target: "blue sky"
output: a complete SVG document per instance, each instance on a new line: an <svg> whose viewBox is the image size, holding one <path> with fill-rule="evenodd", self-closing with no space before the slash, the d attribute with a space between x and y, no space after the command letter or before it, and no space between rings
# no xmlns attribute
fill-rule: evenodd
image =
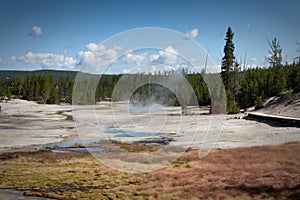
<svg viewBox="0 0 300 200"><path fill-rule="evenodd" d="M171 29L188 35L206 49L217 66L221 63L220 59L223 55L224 39L226 30L229 25L235 34L234 41L236 47L235 54L238 61L246 53L248 66L267 66L266 59L269 48L267 41L276 36L279 40L284 54L284 61L292 62L293 58L299 55L297 42L300 42L300 25L299 14L300 0L284 0L222 1L205 1L199 0L193 1L185 0L147 0L126 0L69 1L65 0L2 0L0 4L0 69L23 70L53 69L78 70L82 62L91 51L105 51L101 48L94 46L114 35L130 29L145 27L159 27ZM166 49L176 52L176 47L166 45ZM111 51L106 48L105 52L100 55L106 56ZM112 50L118 52L117 48Z"/></svg>

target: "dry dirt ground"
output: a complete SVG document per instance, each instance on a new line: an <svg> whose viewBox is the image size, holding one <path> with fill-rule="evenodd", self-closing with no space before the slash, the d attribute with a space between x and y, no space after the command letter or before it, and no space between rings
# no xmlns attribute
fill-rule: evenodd
<svg viewBox="0 0 300 200"><path fill-rule="evenodd" d="M107 102L100 103L95 106L77 106L73 107L69 105L40 105L34 102L15 99L5 103L1 103L2 110L0 114L0 151L6 151L12 148L51 143L78 138L78 133L80 138L85 140L114 138L123 141L132 141L138 139L135 137L123 137L120 134L115 137L116 134L104 134L103 126L108 127L114 130L131 135L134 133L152 133L150 134L162 133L175 139L169 144L186 148L204 148L211 149L212 147L229 148L244 146L253 146L271 144L280 144L293 141L300 141L299 128L293 127L277 127L264 123L242 119L238 116L216 115L213 116L205 114L205 109L190 108L188 116L182 116L179 107L162 107L156 104L146 108L128 107L128 104L124 103L111 104Z"/></svg>
<svg viewBox="0 0 300 200"><path fill-rule="evenodd" d="M163 169L149 173L142 173L134 174L117 171L107 167L102 164L89 154L40 152L30 153L12 153L3 155L0 164L0 188L14 188L18 190L25 191L25 195L36 196L41 196L58 199L296 199L300 199L300 159L299 155L300 149L300 143L288 143L288 144L257 147L241 147L233 149L215 149L204 158L199 159L197 151L192 151L185 154L179 159Z"/></svg>
<svg viewBox="0 0 300 200"><path fill-rule="evenodd" d="M146 108L142 107L131 107L124 103L112 104L105 102L92 106L46 105L39 105L35 103L16 99L5 103L1 103L2 110L0 114L0 188L14 188L21 191L30 196L41 196L58 199L300 199L300 156L300 129L296 127L282 127L260 122L242 119L240 115L231 116L225 115L206 115L206 108L199 109L190 107L188 116L182 116L180 109L175 107L164 107L154 104ZM48 151L40 151L30 152L35 145L73 140L79 137L84 140L95 139L112 139L123 142L132 142L146 139L142 136L149 133L154 139L156 132L175 139L169 142L168 146L183 149L178 159L173 160L166 168L145 173L132 174L115 170L104 165L88 153L56 153ZM115 143L134 154L156 151L156 147L143 147L134 145ZM200 155L198 150L185 153L186 148L194 149L201 149L204 154ZM116 158L113 163L106 163L107 166L117 164ZM130 161L134 157L124 157ZM133 134L138 137L127 137ZM17 147L19 152L13 152ZM0 192L1 199L4 194Z"/></svg>
<svg viewBox="0 0 300 200"><path fill-rule="evenodd" d="M34 102L16 99L12 99L6 103L0 103L1 108L0 117L0 149L4 150L10 147L21 147L36 144L42 144L62 141L64 139L76 134L75 130L72 130L74 126L74 122L70 120L66 120L66 116L62 114L68 114L71 110L73 106L67 105L40 105Z"/></svg>

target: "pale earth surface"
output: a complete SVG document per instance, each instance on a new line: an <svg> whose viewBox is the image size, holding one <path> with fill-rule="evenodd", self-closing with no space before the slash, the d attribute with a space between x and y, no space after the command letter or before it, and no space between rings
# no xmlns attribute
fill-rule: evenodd
<svg viewBox="0 0 300 200"><path fill-rule="evenodd" d="M90 106L74 106L65 104L59 105L40 105L35 102L16 99L0 103L1 108L0 117L0 152L31 150L37 148L43 148L43 144L58 143L72 141L78 142L80 138L87 141L97 141L100 139L113 139L128 142L145 140L146 136L151 139L155 139L163 137L174 138L168 145L172 146L181 147L184 149L191 148L207 149L202 156L205 156L213 148L228 148L274 144L280 144L295 141L300 141L300 128L292 127L283 127L270 125L266 123L242 119L243 115L208 115L208 109L204 107L202 108L188 107L188 116L182 116L180 107L165 107L154 103L148 107L144 107L140 106L132 107L126 102L113 103L103 102ZM178 155L173 156L171 151L164 154L152 154L148 154L145 160L142 154L138 161L135 154L133 160L127 160L131 155L113 157L99 157L103 163L113 168L133 172L145 172L155 170L164 167L170 162L176 159ZM261 112L272 114L294 117L299 117L300 100L297 100L293 105L287 107L280 104L261 110ZM0 199L48 199L39 197L24 197L23 192L11 190L0 190ZM161 160L154 162L149 165L148 158L155 160L157 157ZM167 162L160 162L164 160L165 156Z"/></svg>
<svg viewBox="0 0 300 200"><path fill-rule="evenodd" d="M156 104L146 107L131 107L125 102L117 103L101 102L96 105L86 106L58 105L43 105L30 101L14 99L4 103L0 103L2 110L0 113L0 149L2 152L14 148L51 143L55 143L67 140L73 140L79 136L84 140L93 140L113 138L122 141L127 141L144 140L147 135L153 138L158 138L162 136L171 137L175 139L168 144L185 148L229 148L245 146L252 146L272 144L280 144L295 141L300 141L300 129L296 127L278 127L260 122L242 119L242 115L216 115L212 116L207 114L207 108L196 108L190 107L187 116L182 116L180 107L166 107ZM74 121L65 119L68 115L74 117ZM127 137L132 136L138 137Z"/></svg>

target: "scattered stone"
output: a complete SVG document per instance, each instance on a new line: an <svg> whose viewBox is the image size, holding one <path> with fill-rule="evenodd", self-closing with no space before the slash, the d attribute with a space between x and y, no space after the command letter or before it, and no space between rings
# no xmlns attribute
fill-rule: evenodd
<svg viewBox="0 0 300 200"><path fill-rule="evenodd" d="M166 137L162 137L164 138L150 139L142 140L133 142L133 144L142 145L158 146L159 145L168 145L169 143L170 142L175 140L172 138Z"/></svg>

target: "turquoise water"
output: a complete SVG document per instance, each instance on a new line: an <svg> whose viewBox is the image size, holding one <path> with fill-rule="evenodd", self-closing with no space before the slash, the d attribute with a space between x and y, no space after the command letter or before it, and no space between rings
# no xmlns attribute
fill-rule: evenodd
<svg viewBox="0 0 300 200"><path fill-rule="evenodd" d="M38 146L33 147L38 150L48 148L52 148L56 147L56 149L50 151L53 151L51 152L62 153L70 152L81 153L89 153L87 152L96 153L100 153L105 151L103 148L99 147L78 148L69 148L76 145L88 145L97 143L101 140L99 138L85 139L81 139L77 138L79 139L74 139L67 141L59 142L55 143L45 144ZM106 126L103 127L105 135L106 134L115 134L115 138L133 137L138 138L144 138L156 136L163 136L166 134L157 133L137 132L126 132L119 130L110 128Z"/></svg>

